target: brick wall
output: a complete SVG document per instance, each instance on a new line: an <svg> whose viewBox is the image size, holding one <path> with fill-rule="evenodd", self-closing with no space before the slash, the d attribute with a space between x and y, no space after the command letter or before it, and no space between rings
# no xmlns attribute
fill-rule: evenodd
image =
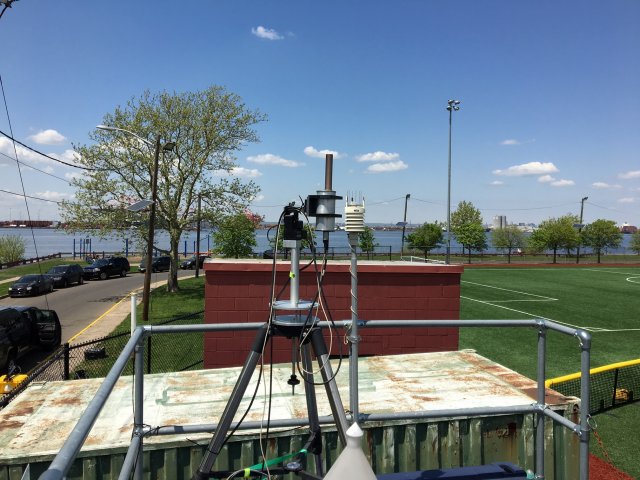
<svg viewBox="0 0 640 480"><path fill-rule="evenodd" d="M464 267L452 266L381 262L367 262L358 264L358 311L360 319L369 320L459 319L460 277ZM217 260L204 266L206 279L205 292L205 323L266 322L268 318L272 275L272 261L252 260ZM362 355L410 353L454 350L458 348L458 328L399 328L363 328L358 331L362 338L359 351ZM255 335L253 331L245 332L218 332L205 334L204 368L238 366L244 363ZM330 312L334 320L351 320L350 307L351 303L349 262L331 262L322 285ZM267 355L273 354L273 362L288 362L291 358L291 341L277 336L267 350ZM311 267L300 273L300 300L313 300L317 290L315 276ZM326 333L327 345L332 341L332 355L338 355L340 344L344 355L348 357L348 346L343 343L344 330L340 329L331 339ZM276 294L280 291L289 274L289 263L279 263L276 269ZM278 298L290 299L288 287Z"/></svg>

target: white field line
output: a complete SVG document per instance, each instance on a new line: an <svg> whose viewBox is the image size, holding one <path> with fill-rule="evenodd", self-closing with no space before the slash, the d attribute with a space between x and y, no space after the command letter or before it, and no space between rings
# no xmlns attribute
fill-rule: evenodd
<svg viewBox="0 0 640 480"><path fill-rule="evenodd" d="M606 273L622 275L627 275L631 272L626 271L610 270L609 270L602 268L583 268L582 270L602 273Z"/></svg>
<svg viewBox="0 0 640 480"><path fill-rule="evenodd" d="M583 327L545 317L520 310L515 309L500 305L497 303L518 302L535 302L558 301L558 299L556 298L533 294L526 292L514 290L468 281L461 281L461 283L466 283L488 288L537 297L539 299L508 300L500 301L487 301L461 296L464 299L500 308L533 317L551 321L573 328L579 328L590 332L600 331L601 329L597 327Z"/></svg>
<svg viewBox="0 0 640 480"><path fill-rule="evenodd" d="M532 317L547 320L573 328L586 330L590 330L591 327L584 327L578 326L564 322L559 321L546 317L515 309L489 302L489 301L480 300L469 297L461 296L462 300L463 299L488 305L514 312L518 313Z"/></svg>
<svg viewBox="0 0 640 480"><path fill-rule="evenodd" d="M519 293L525 295L540 297L542 300L517 300L495 301L489 301L479 300L474 298L462 296L460 298L500 308L522 314L532 317L547 320L573 328L579 328L589 332L598 333L608 333L627 332L640 331L640 328L624 329L607 329L599 327L584 326L582 327L527 312L507 307L496 303L517 302L556 301L559 299L532 294L525 292L507 289L468 281L461 281L461 283L467 283L493 289L508 291L514 293ZM620 274L625 274L624 272L620 272L586 268L583 270ZM633 283L640 283L640 281L634 281L633 279L640 279L640 277L628 277L626 280Z"/></svg>
<svg viewBox="0 0 640 480"><path fill-rule="evenodd" d="M461 283L466 283L483 287L488 288L520 294L539 298L540 300L508 300L511 301L556 301L559 299L555 298L533 294L526 292L508 289L474 282L466 281L461 281Z"/></svg>
<svg viewBox="0 0 640 480"><path fill-rule="evenodd" d="M633 277L628 277L627 276L626 281L632 283L640 284L640 276L635 276Z"/></svg>

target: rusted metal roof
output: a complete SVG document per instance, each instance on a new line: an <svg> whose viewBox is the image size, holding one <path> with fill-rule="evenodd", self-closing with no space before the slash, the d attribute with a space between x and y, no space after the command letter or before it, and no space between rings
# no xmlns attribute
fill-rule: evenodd
<svg viewBox="0 0 640 480"><path fill-rule="evenodd" d="M533 404L536 385L532 380L484 358L472 351L459 351L361 358L359 363L360 409L362 414L463 408L528 405ZM100 384L101 378L64 382L52 382L32 385L0 413L0 464L22 464L29 460L38 461L57 453ZM183 425L217 423L238 376L239 368L220 369L145 375L144 422L150 426ZM133 422L133 377L123 377L119 381L95 425L82 451L100 454L129 445ZM301 384L293 395L287 381L291 373L291 364L274 365L271 419L306 418L307 414L304 391ZM348 360L346 357L336 379L345 408L348 403ZM247 420L262 420L266 391L263 382ZM562 407L576 404L574 400L547 389L547 403ZM323 387L316 386L319 416L330 415L330 409ZM237 419L245 411L255 386L258 368L238 412ZM175 442L176 438L152 437L145 440L146 444ZM210 437L204 435L188 435L193 440ZM269 379L269 367L265 366L264 379ZM338 361L333 361L334 371Z"/></svg>

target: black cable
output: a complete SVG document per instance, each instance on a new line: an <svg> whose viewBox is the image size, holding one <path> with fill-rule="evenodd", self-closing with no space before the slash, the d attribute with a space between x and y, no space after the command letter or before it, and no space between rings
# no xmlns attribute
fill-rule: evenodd
<svg viewBox="0 0 640 480"><path fill-rule="evenodd" d="M60 180L63 181L69 185L71 185L71 182L70 182L66 179L58 176L49 172L47 172L25 162L21 161L6 154L2 152L0 152L0 156L1 155L24 166L44 174Z"/></svg>
<svg viewBox="0 0 640 480"><path fill-rule="evenodd" d="M0 189L0 192L6 193L21 197L42 201L53 203L60 205L61 203L62 202L42 198L13 192L2 189Z"/></svg>
<svg viewBox="0 0 640 480"><path fill-rule="evenodd" d="M18 144L25 148L46 158L61 164L71 167L85 170L94 171L98 171L99 169L77 165L60 160L54 157L48 155L40 151L21 142L14 138L12 130L10 125L11 136L0 129L0 134L8 138L13 142ZM16 157L17 159L17 152ZM3 92L4 95L4 89Z"/></svg>
<svg viewBox="0 0 640 480"><path fill-rule="evenodd" d="M31 218L30 214L29 205L27 201L26 191L21 169L19 164L17 164L19 176L23 194L27 216L30 225L30 229L34 246L34 250L37 258L39 255L33 225L31 222ZM4 86L2 79L2 75L0 75L0 88L2 91L3 100L5 105L5 109L9 127L12 134L10 138L14 141L12 142L15 158L18 159L18 155L16 146L16 142L13 137L12 125L5 93ZM48 301L48 295L45 291L45 301L48 310L50 308ZM42 264L38 261L38 271L41 276L42 274Z"/></svg>

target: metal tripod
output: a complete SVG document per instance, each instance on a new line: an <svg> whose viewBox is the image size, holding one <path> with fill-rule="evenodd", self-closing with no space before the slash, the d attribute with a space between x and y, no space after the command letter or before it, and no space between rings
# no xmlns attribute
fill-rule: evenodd
<svg viewBox="0 0 640 480"><path fill-rule="evenodd" d="M311 326L304 336L305 340L301 346L304 383L310 430L310 439L308 451L316 456L316 468L318 474L322 475L320 428L312 369L311 348L316 357L339 435L342 443L346 446L346 431L349 427L329 359L329 354L320 328ZM213 436L208 445L202 460L192 479L199 480L210 478L210 473L224 443L232 422L258 363L266 340L275 335L284 336L288 338L299 337L302 332L303 326L287 324L279 324L277 318L271 325L265 324L259 330L255 338L249 354L246 360Z"/></svg>

